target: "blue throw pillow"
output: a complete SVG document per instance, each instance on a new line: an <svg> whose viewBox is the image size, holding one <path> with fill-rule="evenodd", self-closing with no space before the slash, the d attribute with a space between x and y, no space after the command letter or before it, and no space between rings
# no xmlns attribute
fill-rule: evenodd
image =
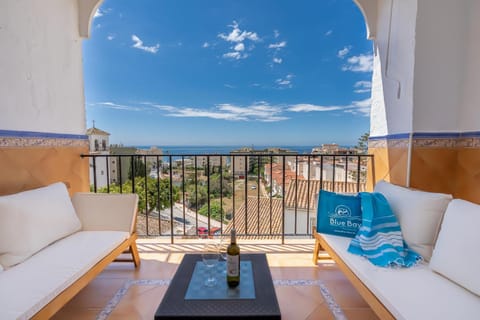
<svg viewBox="0 0 480 320"><path fill-rule="evenodd" d="M319 194L317 217L317 232L353 238L356 234L362 222L361 203L361 199L359 195L345 195L321 190Z"/></svg>

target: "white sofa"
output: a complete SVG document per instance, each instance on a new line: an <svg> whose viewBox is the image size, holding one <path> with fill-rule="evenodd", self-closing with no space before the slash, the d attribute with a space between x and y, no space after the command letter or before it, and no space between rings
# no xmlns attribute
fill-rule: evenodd
<svg viewBox="0 0 480 320"><path fill-rule="evenodd" d="M76 193L71 200L64 183L56 183L49 186L12 195L0 196L0 319L47 319L55 313L110 263L126 250L131 252L134 264L138 266L140 262L136 245L136 234L134 230L137 209L138 197L134 194L104 194Z"/></svg>
<svg viewBox="0 0 480 320"><path fill-rule="evenodd" d="M313 262L317 263L319 249L324 248L336 262L347 277L381 319L480 319L480 277L478 273L480 269L480 206L463 200L454 199L449 195L412 190L380 181L374 191L385 195L400 223L404 239L408 245L424 257L424 261L415 267L403 269L387 269L374 266L368 260L347 251L351 238L315 233L316 243Z"/></svg>

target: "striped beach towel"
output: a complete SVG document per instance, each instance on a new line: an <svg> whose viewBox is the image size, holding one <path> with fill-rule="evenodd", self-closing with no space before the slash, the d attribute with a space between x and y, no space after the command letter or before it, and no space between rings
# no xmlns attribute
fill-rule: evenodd
<svg viewBox="0 0 480 320"><path fill-rule="evenodd" d="M423 258L420 255L409 249L402 236L400 226L385 197L379 193L360 193L361 198L362 218L362 224L356 235L352 240L348 249L351 253L363 256L376 266L385 267L409 267L413 266Z"/></svg>

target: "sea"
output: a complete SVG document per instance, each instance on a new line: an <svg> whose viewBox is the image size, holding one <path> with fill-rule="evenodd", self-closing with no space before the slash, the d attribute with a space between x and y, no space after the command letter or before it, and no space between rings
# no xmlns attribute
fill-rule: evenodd
<svg viewBox="0 0 480 320"><path fill-rule="evenodd" d="M169 155L173 155L172 160L177 160L181 159L181 155L202 155L207 154L212 155L217 154L228 155L231 151L240 149L246 146L244 145L233 145L229 146L154 146L161 150L163 156L163 161L168 162L169 160ZM272 147L285 149L298 152L298 154L307 154L311 153L313 146L270 146L257 145L253 146L249 146L256 150L260 150ZM140 149L148 150L153 146L147 145L149 146L134 146L135 148Z"/></svg>
<svg viewBox="0 0 480 320"><path fill-rule="evenodd" d="M163 155L191 155L214 154L228 154L232 151L245 147L245 145L240 145L236 146L154 146L162 151ZM307 154L311 152L314 146L268 146L256 145L254 146L249 146L256 150L262 150L268 148L280 148L289 150L296 151L300 154ZM148 150L153 146L134 146L138 149L143 149Z"/></svg>

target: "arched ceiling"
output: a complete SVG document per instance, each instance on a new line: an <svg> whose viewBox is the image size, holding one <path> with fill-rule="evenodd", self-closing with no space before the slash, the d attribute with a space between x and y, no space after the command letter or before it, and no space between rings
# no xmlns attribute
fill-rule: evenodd
<svg viewBox="0 0 480 320"><path fill-rule="evenodd" d="M99 7L103 0L77 0L78 4L79 12L79 34L81 37L88 38L90 35L91 22L96 11L98 7Z"/></svg>

